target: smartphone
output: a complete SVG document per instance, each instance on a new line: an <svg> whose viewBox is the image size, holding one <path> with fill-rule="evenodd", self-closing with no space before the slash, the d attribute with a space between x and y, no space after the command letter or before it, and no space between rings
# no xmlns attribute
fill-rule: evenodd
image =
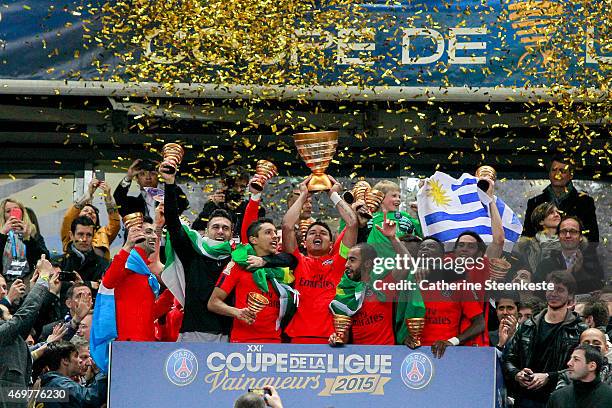
<svg viewBox="0 0 612 408"><path fill-rule="evenodd" d="M59 274L59 279L60 281L69 282L73 282L77 279L77 275L76 272L62 271Z"/></svg>
<svg viewBox="0 0 612 408"><path fill-rule="evenodd" d="M261 396L263 397L265 395L271 395L271 394L270 390L261 388L249 388L248 391Z"/></svg>
<svg viewBox="0 0 612 408"><path fill-rule="evenodd" d="M94 177L99 181L105 181L105 173L103 170L97 169L94 172Z"/></svg>
<svg viewBox="0 0 612 408"><path fill-rule="evenodd" d="M9 217L13 217L19 220L22 220L23 213L20 207L15 207L11 209L9 213Z"/></svg>

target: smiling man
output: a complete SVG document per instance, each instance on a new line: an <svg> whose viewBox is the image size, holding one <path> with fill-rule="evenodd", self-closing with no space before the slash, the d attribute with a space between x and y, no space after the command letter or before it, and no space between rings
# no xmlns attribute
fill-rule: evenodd
<svg viewBox="0 0 612 408"><path fill-rule="evenodd" d="M165 183L164 201L165 219L168 233L166 243L174 253L175 262L179 262L183 273L183 299L178 298L182 303L184 314L179 333L178 341L207 342L227 342L231 325L231 319L208 310L207 305L216 283L222 271L231 260L230 255L232 248L230 242L233 232L233 226L230 215L224 210L218 209L212 213L206 227L201 236L196 232L182 225L180 220L179 199L181 192L174 179L178 173L173 174L161 173ZM162 276L169 288L172 288L167 271L163 272Z"/></svg>
<svg viewBox="0 0 612 408"><path fill-rule="evenodd" d="M233 256L233 261L227 265L220 277L208 302L208 310L223 316L233 317L233 324L230 336L230 341L236 343L281 343L281 331L278 321L281 310L281 299L278 289L280 277L278 268L260 268L255 271L249 271L234 257L236 250ZM272 220L264 218L260 218L248 226L247 233L249 244L244 247L251 256L263 257L275 254L277 250L278 240L277 230ZM247 299L251 292L264 297L268 304L256 315L247 308ZM235 293L235 307L228 304L226 300L231 293Z"/></svg>
<svg viewBox="0 0 612 408"><path fill-rule="evenodd" d="M157 236L155 232L155 226L149 217L144 217L142 228L133 227L129 229L126 242L121 250L114 258L102 281L103 285L109 289L115 289L117 332L119 341L155 341L154 324L155 320L170 310L173 300L172 294L166 289L160 296L160 284L147 266L151 263L149 259L156 249ZM136 243L143 239L142 243Z"/></svg>
<svg viewBox="0 0 612 408"><path fill-rule="evenodd" d="M548 258L544 259L540 264L536 272L535 281L545 280L554 271L559 270L563 270L572 275L577 283L577 294L588 293L602 288L604 275L594 245L586 245L583 241L583 225L580 219L574 216L563 216L557 227L557 232L559 237L561 248L560 250L552 250Z"/></svg>

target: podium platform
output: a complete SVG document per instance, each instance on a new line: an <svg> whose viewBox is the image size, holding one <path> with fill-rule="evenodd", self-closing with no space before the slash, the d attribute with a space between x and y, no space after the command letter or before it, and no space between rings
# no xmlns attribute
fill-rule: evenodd
<svg viewBox="0 0 612 408"><path fill-rule="evenodd" d="M286 408L346 408L369 407L383 408L400 407L431 408L502 408L505 392L500 366L494 348L462 347L449 347L442 359L434 359L429 347L412 350L402 346L346 346L335 348L323 345L265 344L226 344L114 342L111 347L111 360L109 392L109 408L134 407L232 407L236 398L251 388L260 388L266 384L275 385Z"/></svg>

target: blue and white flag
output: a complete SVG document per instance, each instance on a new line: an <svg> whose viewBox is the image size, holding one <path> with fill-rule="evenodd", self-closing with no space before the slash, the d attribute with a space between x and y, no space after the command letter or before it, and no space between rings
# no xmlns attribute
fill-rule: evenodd
<svg viewBox="0 0 612 408"><path fill-rule="evenodd" d="M478 233L486 243L492 243L491 221L488 210L488 206L492 199L477 187L477 177L464 173L458 180L442 172L436 172L432 177L428 179L418 192L417 197L418 212L424 236L433 236L446 243L454 242L461 233L468 230ZM501 217L505 235L504 251L510 252L522 233L522 225L514 212L500 198L494 197Z"/></svg>
<svg viewBox="0 0 612 408"><path fill-rule="evenodd" d="M108 373L109 355L109 347L111 342L118 337L117 330L114 289L108 289L101 283L96 297L90 333L90 354L96 364L102 372Z"/></svg>

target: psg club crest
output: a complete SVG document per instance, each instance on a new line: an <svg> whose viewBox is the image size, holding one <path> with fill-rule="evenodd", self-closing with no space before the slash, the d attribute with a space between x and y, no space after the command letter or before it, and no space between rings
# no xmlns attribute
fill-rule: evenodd
<svg viewBox="0 0 612 408"><path fill-rule="evenodd" d="M432 360L423 353L417 352L416 353L412 353L405 357L401 366L401 378L405 385L409 388L417 390L426 387L432 379L434 370Z"/></svg>
<svg viewBox="0 0 612 408"><path fill-rule="evenodd" d="M165 370L168 380L172 383L178 386L185 386L194 381L197 376L198 368L198 364L196 356L191 351L184 349L179 349L170 354L166 362Z"/></svg>

